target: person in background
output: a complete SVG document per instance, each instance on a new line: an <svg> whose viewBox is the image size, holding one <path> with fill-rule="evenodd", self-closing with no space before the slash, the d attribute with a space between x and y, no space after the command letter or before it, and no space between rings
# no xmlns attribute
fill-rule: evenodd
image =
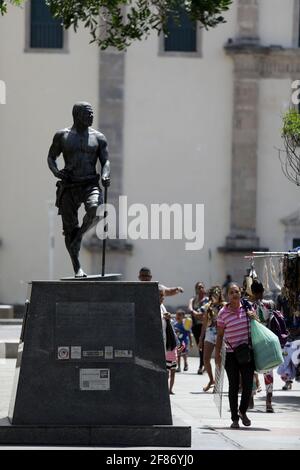
<svg viewBox="0 0 300 470"><path fill-rule="evenodd" d="M152 274L150 269L146 267L142 267L139 272L138 279L142 282L150 282L152 279ZM175 295L179 293L183 293L184 291L182 287L168 287L161 285L164 289L165 292L165 296L171 296Z"/></svg>
<svg viewBox="0 0 300 470"><path fill-rule="evenodd" d="M256 278L251 285L252 296L250 300L252 304L252 308L255 310L258 317L260 321L264 326L268 327L269 322L272 312L275 308L275 303L271 300L266 300L263 298L264 294L264 287L262 283ZM266 412L273 413L274 411L272 404L273 390L274 377L273 376L273 371L272 369L263 373L266 391ZM250 399L251 408L253 404Z"/></svg>
<svg viewBox="0 0 300 470"><path fill-rule="evenodd" d="M184 322L185 316L185 311L182 309L178 309L176 312L176 321L174 324L174 329L180 344L181 351L178 355L178 363L177 372L181 372L181 357L183 357L184 363L184 371L188 371L188 360L189 346L193 347L191 335L190 331L186 329Z"/></svg>
<svg viewBox="0 0 300 470"><path fill-rule="evenodd" d="M299 337L300 337L300 317L292 314L288 299L287 299L283 293L278 295L276 307L282 313L284 317L289 334L288 342ZM293 382L290 378L285 380L285 384L281 389L285 391L288 391L292 389Z"/></svg>
<svg viewBox="0 0 300 470"><path fill-rule="evenodd" d="M227 296L226 295L229 284L232 283L232 277L229 273L228 275L227 273L226 278L222 286L222 289L223 297Z"/></svg>
<svg viewBox="0 0 300 470"><path fill-rule="evenodd" d="M206 393L215 383L211 365L211 359L213 351L215 347L217 334L217 318L220 310L225 304L222 293L222 290L220 286L213 286L209 291L209 302L203 307L204 311L204 316L201 334L199 343L204 345L204 365L205 369L208 374L209 378L209 383L203 389Z"/></svg>
<svg viewBox="0 0 300 470"><path fill-rule="evenodd" d="M201 334L204 315L203 307L209 300L206 294L205 286L203 282L197 282L195 286L195 296L190 299L188 306L188 310L192 317L192 332L198 347L199 351L199 356L200 362L198 372L199 376L203 374L203 367L204 363L203 356L203 344L200 344L200 338Z"/></svg>
<svg viewBox="0 0 300 470"><path fill-rule="evenodd" d="M177 366L178 350L180 351L181 349L171 322L171 315L166 309L164 305L165 292L164 288L160 284L159 289L159 296L161 315L162 323L163 341L165 350L166 358L166 365L168 373L169 392L170 396L174 394L173 390L175 379L175 374Z"/></svg>
<svg viewBox="0 0 300 470"><path fill-rule="evenodd" d="M255 317L253 314L244 308L241 302L241 288L235 283L231 283L228 287L228 297L229 303L224 306L220 311L217 320L216 360L216 366L221 369L222 365L221 351L223 340L225 338L226 352L225 369L228 377L229 385L229 399L232 423L230 428L239 429L239 419L241 419L244 426L250 426L251 422L246 414L251 396L254 371L254 362L253 351L250 352L250 361L244 364L240 364L237 359L235 349L240 345L249 343L250 318ZM242 381L242 393L240 405L238 408L239 377L240 373Z"/></svg>

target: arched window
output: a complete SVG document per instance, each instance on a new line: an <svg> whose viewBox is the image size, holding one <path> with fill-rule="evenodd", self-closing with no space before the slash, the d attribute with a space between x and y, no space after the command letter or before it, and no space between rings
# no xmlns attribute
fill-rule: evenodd
<svg viewBox="0 0 300 470"><path fill-rule="evenodd" d="M31 0L30 5L30 48L55 49L63 49L63 28L60 20L52 17L49 7L46 4L45 0Z"/></svg>

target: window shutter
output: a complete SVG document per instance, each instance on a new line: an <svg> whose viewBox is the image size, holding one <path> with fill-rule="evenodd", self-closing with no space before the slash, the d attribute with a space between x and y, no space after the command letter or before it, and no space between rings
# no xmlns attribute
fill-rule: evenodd
<svg viewBox="0 0 300 470"><path fill-rule="evenodd" d="M31 0L31 24L30 47L35 48L56 48L58 49L63 47L63 28L59 19L54 19L51 14L49 7L46 5L45 0Z"/></svg>
<svg viewBox="0 0 300 470"><path fill-rule="evenodd" d="M197 52L197 39L196 22L191 20L190 19L185 11L181 11L179 16L180 20L179 24L176 23L172 15L169 16L167 25L169 33L165 40L165 51L192 52Z"/></svg>

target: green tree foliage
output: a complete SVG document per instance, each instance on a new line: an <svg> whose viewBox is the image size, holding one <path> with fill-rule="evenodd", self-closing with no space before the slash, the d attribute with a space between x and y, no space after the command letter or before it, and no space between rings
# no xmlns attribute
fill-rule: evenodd
<svg viewBox="0 0 300 470"><path fill-rule="evenodd" d="M7 3L10 3L14 5L20 6L24 1L25 0L10 0L10 2L4 1L5 0L0 0L0 11L1 15L4 15L7 11Z"/></svg>
<svg viewBox="0 0 300 470"><path fill-rule="evenodd" d="M296 109L292 108L285 113L283 117L282 137L284 144L284 150L279 149L279 155L283 172L287 178L298 186L300 186L300 115Z"/></svg>
<svg viewBox="0 0 300 470"><path fill-rule="evenodd" d="M167 35L167 21L170 15L179 23L179 12L184 9L192 21L197 21L206 29L212 28L225 21L223 15L230 7L232 0L80 0L46 0L54 17L60 18L66 30L72 26L76 32L81 22L88 28L92 37L91 42L96 42L102 50L111 46L123 51L134 41L146 38L153 30ZM5 14L7 7L7 3L21 5L23 0L12 0L8 2L0 0L0 13Z"/></svg>
<svg viewBox="0 0 300 470"><path fill-rule="evenodd" d="M300 139L300 115L296 109L291 109L285 113L283 117L283 123L282 134L283 138L285 138L289 139L299 145Z"/></svg>

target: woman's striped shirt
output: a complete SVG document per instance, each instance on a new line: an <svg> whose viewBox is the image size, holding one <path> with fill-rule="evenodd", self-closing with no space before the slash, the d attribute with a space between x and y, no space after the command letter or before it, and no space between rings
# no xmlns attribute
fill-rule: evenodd
<svg viewBox="0 0 300 470"><path fill-rule="evenodd" d="M250 320L247 315L245 310L241 305L238 309L234 309L228 304L220 310L217 320L217 326L224 329L224 337L227 350L231 352L239 345L245 343L249 344L249 336Z"/></svg>

